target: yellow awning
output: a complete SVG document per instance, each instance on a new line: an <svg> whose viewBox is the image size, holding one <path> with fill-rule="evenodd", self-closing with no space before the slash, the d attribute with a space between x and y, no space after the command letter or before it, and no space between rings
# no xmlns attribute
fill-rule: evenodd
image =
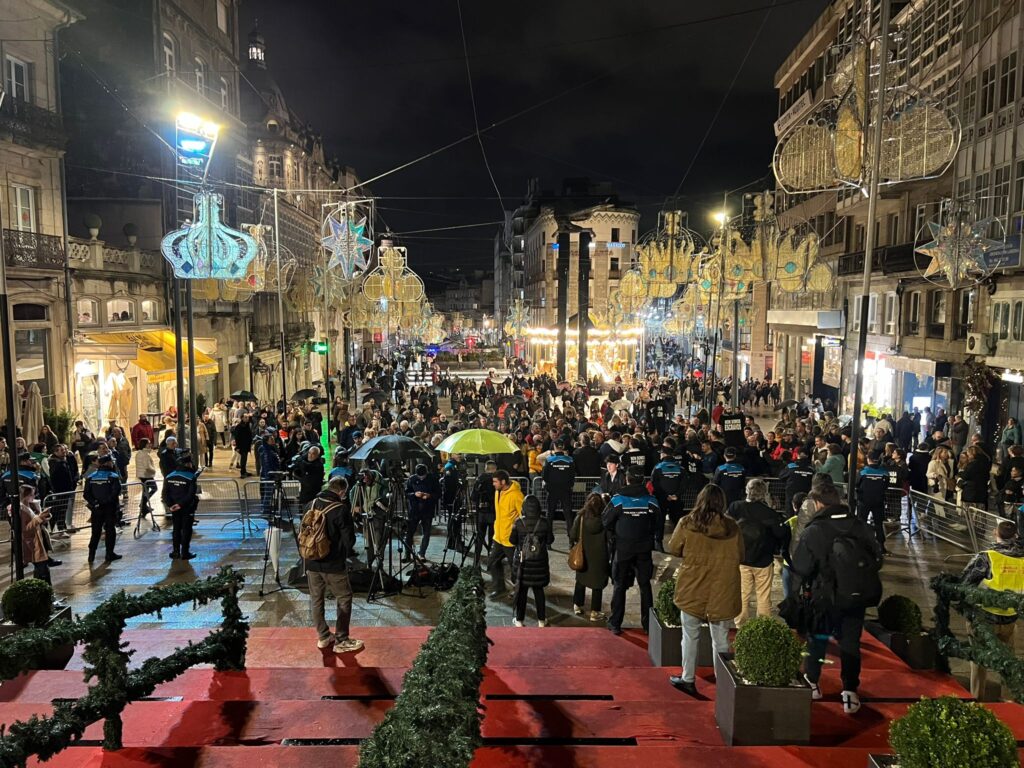
<svg viewBox="0 0 1024 768"><path fill-rule="evenodd" d="M92 333L85 334L91 341L101 344L121 344L134 343L137 348L135 361L138 366L147 372L148 383L160 383L174 381L176 377L175 350L176 336L169 330L155 330L138 332ZM195 377L215 375L220 371L217 362L199 349L198 338L195 353ZM181 344L187 377L188 344L186 340L182 339Z"/></svg>

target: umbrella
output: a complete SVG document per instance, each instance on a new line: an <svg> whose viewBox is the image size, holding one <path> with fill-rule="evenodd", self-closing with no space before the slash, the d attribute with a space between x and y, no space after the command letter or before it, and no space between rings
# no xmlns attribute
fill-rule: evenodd
<svg viewBox="0 0 1024 768"><path fill-rule="evenodd" d="M230 394L230 398L234 400L245 401L256 401L257 399L255 395L251 392L246 390L239 390Z"/></svg>
<svg viewBox="0 0 1024 768"><path fill-rule="evenodd" d="M630 410L631 404L628 400L624 399L620 399L612 404L612 408L617 411L620 410Z"/></svg>
<svg viewBox="0 0 1024 768"><path fill-rule="evenodd" d="M519 452L520 448L506 436L493 430L479 429L471 429L458 432L448 437L438 446L437 450L448 453L472 455L507 454Z"/></svg>
<svg viewBox="0 0 1024 768"><path fill-rule="evenodd" d="M518 395L512 395L510 396L503 396L494 398L493 405L498 408L504 405L514 404L517 405L526 405L526 399Z"/></svg>
<svg viewBox="0 0 1024 768"><path fill-rule="evenodd" d="M43 409L41 392L37 383L33 380L29 385L26 399L22 426L23 432L27 437L26 443L31 444L37 440L43 425Z"/></svg>
<svg viewBox="0 0 1024 768"><path fill-rule="evenodd" d="M365 460L370 459L395 461L418 460L433 460L432 452L414 439L400 435L382 435L369 440L348 456L351 460Z"/></svg>
<svg viewBox="0 0 1024 768"><path fill-rule="evenodd" d="M381 390L377 389L364 394L363 401L372 400L379 404L388 400L388 395Z"/></svg>
<svg viewBox="0 0 1024 768"><path fill-rule="evenodd" d="M781 402L776 406L774 410L779 411L788 408L793 407L798 405L798 401L793 399L789 399Z"/></svg>
<svg viewBox="0 0 1024 768"><path fill-rule="evenodd" d="M561 390L572 388L570 387L574 386L568 381L562 381L557 383L557 388Z"/></svg>
<svg viewBox="0 0 1024 768"><path fill-rule="evenodd" d="M292 399L295 400L304 400L315 397L319 394L314 390L309 388L305 388L298 391L293 394Z"/></svg>

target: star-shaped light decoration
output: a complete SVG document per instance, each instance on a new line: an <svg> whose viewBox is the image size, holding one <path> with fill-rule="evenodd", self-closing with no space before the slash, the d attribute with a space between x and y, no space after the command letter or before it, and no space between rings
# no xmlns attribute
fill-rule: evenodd
<svg viewBox="0 0 1024 768"><path fill-rule="evenodd" d="M344 279L351 280L367 268L368 264L366 253L373 243L365 235L366 221L365 217L356 223L350 217L346 208L343 206L325 218L323 229L326 234L321 239L321 244L331 255L328 265L329 270L338 269Z"/></svg>
<svg viewBox="0 0 1024 768"><path fill-rule="evenodd" d="M987 258L990 251L1003 246L1001 241L988 238L985 233L989 230L994 220L990 217L979 221L972 221L966 211L962 209L953 212L942 222L929 222L928 226L933 240L915 249L917 253L930 257L931 261L922 274L928 279L941 274L952 288L968 283L977 283L991 272Z"/></svg>

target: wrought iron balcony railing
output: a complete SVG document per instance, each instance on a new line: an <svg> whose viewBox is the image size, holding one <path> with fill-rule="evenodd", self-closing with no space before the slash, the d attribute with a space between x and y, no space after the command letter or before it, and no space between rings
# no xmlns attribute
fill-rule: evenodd
<svg viewBox="0 0 1024 768"><path fill-rule="evenodd" d="M37 144L57 148L63 147L67 139L61 116L55 112L20 99L13 98L8 95L0 105L0 131L10 131L14 136L16 142L26 144Z"/></svg>
<svg viewBox="0 0 1024 768"><path fill-rule="evenodd" d="M63 269L65 265L65 257L62 238L56 236L16 230L3 229L4 251L7 264L12 267L24 267L48 269Z"/></svg>

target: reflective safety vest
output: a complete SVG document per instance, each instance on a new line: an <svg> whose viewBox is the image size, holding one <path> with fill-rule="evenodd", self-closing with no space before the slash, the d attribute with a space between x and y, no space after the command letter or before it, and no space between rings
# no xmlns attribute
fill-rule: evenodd
<svg viewBox="0 0 1024 768"><path fill-rule="evenodd" d="M1008 591L1024 595L1024 558L1012 557L990 549L986 553L989 559L992 573L992 577L981 582L981 586L998 591ZM984 610L996 615L1005 616L1013 616L1017 613L1012 609L995 608L983 606Z"/></svg>

